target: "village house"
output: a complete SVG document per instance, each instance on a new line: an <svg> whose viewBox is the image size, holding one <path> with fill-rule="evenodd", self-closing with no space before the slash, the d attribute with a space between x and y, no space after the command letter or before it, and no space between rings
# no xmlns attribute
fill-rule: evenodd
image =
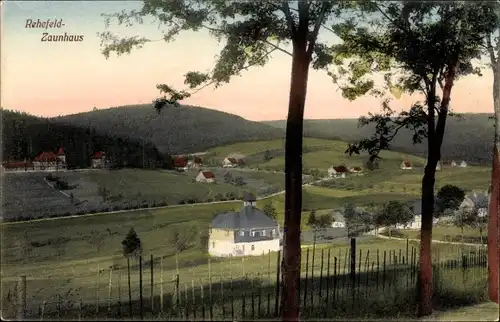
<svg viewBox="0 0 500 322"><path fill-rule="evenodd" d="M452 168L453 167L457 167L457 164L454 160L450 162L452 163L450 164Z"/></svg>
<svg viewBox="0 0 500 322"><path fill-rule="evenodd" d="M232 157L226 157L222 162L222 167L227 168L237 167L239 163L237 159Z"/></svg>
<svg viewBox="0 0 500 322"><path fill-rule="evenodd" d="M197 175L195 180L198 182L207 183L215 183L215 178L216 180L214 173L211 171L204 170L200 170Z"/></svg>
<svg viewBox="0 0 500 322"><path fill-rule="evenodd" d="M345 228L346 225L345 220L345 219L342 213L338 211L336 211L332 213L332 220L331 227L334 228Z"/></svg>
<svg viewBox="0 0 500 322"><path fill-rule="evenodd" d="M196 157L196 156L192 158L194 159L188 161L187 164L188 168L198 168L202 166L202 159L200 157Z"/></svg>
<svg viewBox="0 0 500 322"><path fill-rule="evenodd" d="M476 210L479 217L485 217L488 215L488 211L490 202L490 194L486 191L484 192L474 192L470 194L466 195L459 207L459 210L469 209L470 210Z"/></svg>
<svg viewBox="0 0 500 322"><path fill-rule="evenodd" d="M407 160L405 160L401 162L400 167L403 170L411 170L413 168L412 165L411 161Z"/></svg>
<svg viewBox="0 0 500 322"><path fill-rule="evenodd" d="M349 171L346 166L333 166L328 169L328 174L330 178L346 178L346 176L349 172Z"/></svg>
<svg viewBox="0 0 500 322"><path fill-rule="evenodd" d="M105 152L101 151L99 151L94 153L91 158L91 164L92 168L102 168L106 167L106 159Z"/></svg>
<svg viewBox="0 0 500 322"><path fill-rule="evenodd" d="M4 171L9 172L17 172L32 171L34 170L34 166L32 162L30 161L25 160L23 161L7 161L2 163L2 167Z"/></svg>
<svg viewBox="0 0 500 322"><path fill-rule="evenodd" d="M459 167L464 168L466 168L468 165L466 161L462 160L459 165Z"/></svg>
<svg viewBox="0 0 500 322"><path fill-rule="evenodd" d="M358 175L362 174L363 171L361 167L357 167L358 166L354 167L351 167L349 170L349 172L353 174Z"/></svg>
<svg viewBox="0 0 500 322"><path fill-rule="evenodd" d="M188 168L188 162L186 158L182 156L178 156L174 158L173 162L173 166L175 170L187 170Z"/></svg>
<svg viewBox="0 0 500 322"><path fill-rule="evenodd" d="M442 165L440 161L438 161L438 163L436 165L436 171L441 171L442 169Z"/></svg>
<svg viewBox="0 0 500 322"><path fill-rule="evenodd" d="M280 241L279 224L256 207L256 197L246 192L243 199L243 206L239 211L220 214L214 217L210 226L208 251L211 256L221 257L232 256L259 256L271 252L280 250Z"/></svg>
<svg viewBox="0 0 500 322"><path fill-rule="evenodd" d="M63 148L61 146L57 153L51 152L43 152L34 158L33 162L34 170L37 171L55 171L62 170L66 169L66 156Z"/></svg>

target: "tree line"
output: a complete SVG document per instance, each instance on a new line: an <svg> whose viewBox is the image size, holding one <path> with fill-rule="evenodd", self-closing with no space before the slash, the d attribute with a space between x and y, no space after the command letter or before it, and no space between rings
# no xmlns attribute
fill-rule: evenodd
<svg viewBox="0 0 500 322"><path fill-rule="evenodd" d="M2 139L2 161L16 160L21 161L25 159L32 160L42 152L56 152L59 147L64 148L68 168L86 168L91 166L91 158L94 153L100 151L105 152L111 168L131 167L136 168L172 168L172 163L170 155L160 153L153 143L149 141L142 141L124 136L109 135L97 132L94 128L87 126L77 126L52 122L50 119L37 117L24 113L2 109L2 122L3 126Z"/></svg>

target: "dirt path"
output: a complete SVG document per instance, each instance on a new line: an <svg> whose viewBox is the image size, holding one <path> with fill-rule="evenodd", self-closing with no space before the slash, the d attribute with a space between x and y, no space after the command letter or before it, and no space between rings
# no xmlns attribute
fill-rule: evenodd
<svg viewBox="0 0 500 322"><path fill-rule="evenodd" d="M475 243L469 243L455 242L436 240L432 240L433 243L449 244L454 245L476 246L479 247L487 247L487 245L483 245ZM375 235L380 238L385 239L397 240L406 241L406 240L420 242L420 240L418 239L411 239L394 237L390 237L383 235L379 234ZM380 233L380 229L383 229L381 227L379 230Z"/></svg>

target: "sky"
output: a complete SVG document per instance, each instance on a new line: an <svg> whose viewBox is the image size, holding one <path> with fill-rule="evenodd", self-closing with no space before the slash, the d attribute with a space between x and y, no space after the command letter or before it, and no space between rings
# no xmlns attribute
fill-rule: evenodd
<svg viewBox="0 0 500 322"><path fill-rule="evenodd" d="M153 42L127 55L117 57L112 55L107 61L100 51L100 39L96 33L105 31L103 13L112 13L141 7L141 2L127 1L2 1L1 92L1 107L21 111L40 116L55 116L91 111L94 106L100 109L126 105L151 103L159 94L155 84L164 83L183 89L183 75L190 70L209 71L222 45L205 32L187 32L180 35L175 42ZM208 87L181 103L200 106L239 115L252 121L286 119L289 93L291 59L287 54L277 53L266 66L251 69L218 89ZM376 98L367 97L351 102L342 98L342 94L323 71L310 71L305 116L309 119L353 118L380 110L380 103ZM453 90L452 99L453 111L461 112L493 113L492 90L492 75L488 70L483 77L469 77L459 80ZM155 39L161 38L161 32L153 22L125 29L112 26L111 31L118 31L122 36L137 35ZM41 42L44 31L53 34L83 35L83 42ZM25 27L28 19L33 21L62 20L62 28L42 29ZM396 109L406 108L419 97L404 96L393 103Z"/></svg>

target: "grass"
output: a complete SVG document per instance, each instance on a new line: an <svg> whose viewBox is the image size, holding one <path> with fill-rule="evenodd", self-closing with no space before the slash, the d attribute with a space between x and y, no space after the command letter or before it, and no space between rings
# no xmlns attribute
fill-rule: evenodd
<svg viewBox="0 0 500 322"><path fill-rule="evenodd" d="M434 312L431 318L432 320L436 321L497 321L499 316L499 309L498 304L492 302L488 302L470 306L452 309L447 311L438 311Z"/></svg>
<svg viewBox="0 0 500 322"><path fill-rule="evenodd" d="M349 279L346 274L349 270L348 245L323 246L303 251L302 262L302 279L308 278L308 292L310 301L315 293L316 302L305 306L304 315L318 318L317 312L325 312L324 301L318 300L318 296L325 298L326 286L319 288L319 277L324 276L337 276L338 281L331 285L337 294L334 308L329 316L346 317L380 317L385 314L392 317L397 313L404 317L413 314L411 306L401 307L402 301L409 301L415 305L413 284L417 275L409 271L417 268L418 258L409 255L417 254L418 244L410 241L408 251L405 242L390 240L373 239L359 244L356 265L358 284L361 290L354 303L350 297ZM215 298L217 313L221 318L220 303L226 303L226 318L229 311L229 293L235 292L234 305L239 309L243 305L241 295L259 294L273 295L275 289L277 261L276 252L260 257L213 260L189 260L193 254L181 254L176 265L175 256L155 257L152 288L150 283L151 263L145 256L143 267L143 293L147 300L152 292L157 297L161 293L172 301L171 295L175 293L174 276L178 274L182 305L196 295L200 304L200 289L203 288L207 299L209 292ZM81 260L62 261L50 267L52 271L44 276L35 271L33 277L28 276L28 296L30 305L36 310L44 299L54 310L57 296L74 303L81 301L91 309L97 303L102 304L101 312L107 312L108 296L116 304L118 297L123 304L127 299L126 261L122 258L115 258L113 262L87 263ZM438 307L451 306L450 295L460 304L483 300L486 269L470 267L466 274L446 262L457 257L463 251L475 251L474 248L449 245L433 245L435 267L441 267L439 274L435 273L437 294L436 303ZM137 262L133 260L131 266L132 298L137 304L139 273ZM14 289L13 279L2 275L2 287L5 294ZM247 297L246 307L248 311L246 318L250 318L250 301ZM189 315L196 306L200 315L202 311L197 304L189 307ZM115 267L112 274L107 265L113 263ZM302 295L306 292L304 279L301 288ZM408 258L413 258L412 264L408 267ZM146 309L149 315L149 303L146 299ZM106 269L98 275L98 267ZM386 264L388 269L381 270Z"/></svg>
<svg viewBox="0 0 500 322"><path fill-rule="evenodd" d="M44 180L47 173L32 173L10 174L4 176L5 197L2 204L3 218L37 218L49 216L123 209L140 205L146 208L150 205L173 205L181 203L213 201L217 195L227 196L229 193L240 197L244 191L252 192L258 196L265 189L281 190L284 184L283 173L270 173L264 174L256 172L231 170L233 177L242 176L247 184L240 186L224 183L222 170L214 171L219 182L212 184L193 182L198 171L191 171L184 173L179 173L171 171L158 171L134 169L122 169L111 171L87 171L58 173L59 176L76 188L64 192L68 194L72 193L76 201L72 204L69 198L54 189L50 188ZM108 191L107 200L103 199L98 191L104 188Z"/></svg>

